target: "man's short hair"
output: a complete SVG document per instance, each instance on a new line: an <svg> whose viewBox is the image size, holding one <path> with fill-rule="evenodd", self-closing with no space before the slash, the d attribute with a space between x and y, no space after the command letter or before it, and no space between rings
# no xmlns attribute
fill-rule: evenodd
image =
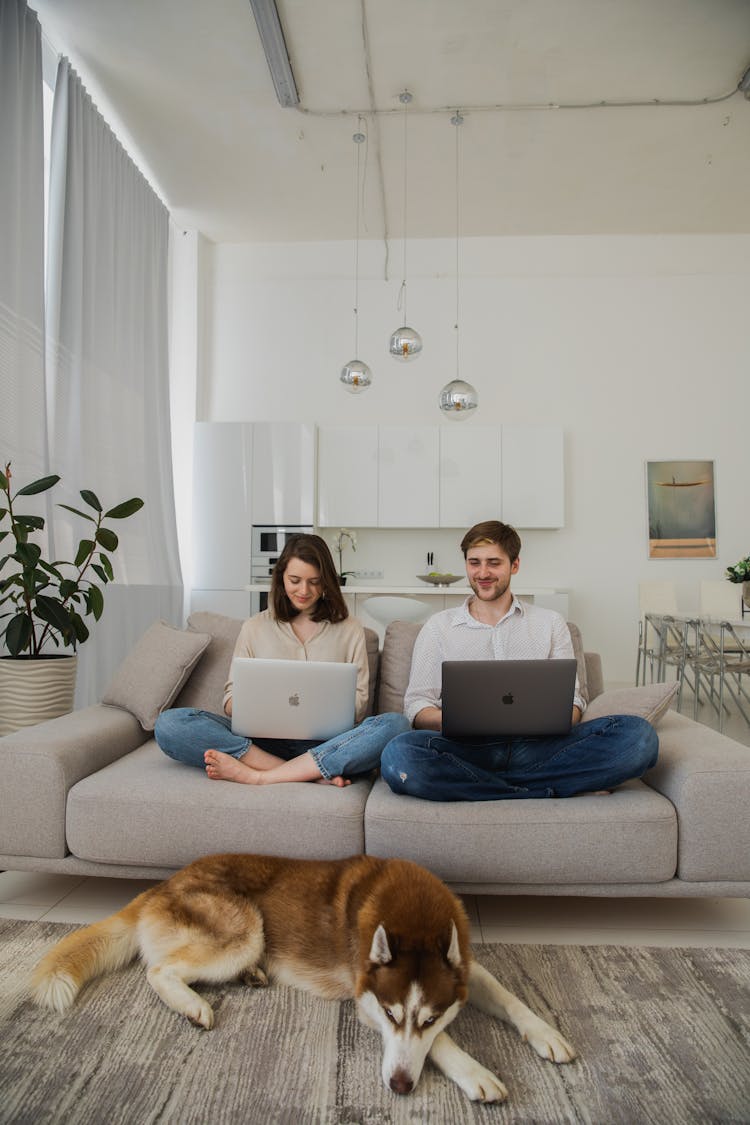
<svg viewBox="0 0 750 1125"><path fill-rule="evenodd" d="M521 548L521 539L514 527L497 520L489 520L478 523L468 530L462 540L460 545L465 559L470 548L485 544L498 544L513 562L519 557Z"/></svg>

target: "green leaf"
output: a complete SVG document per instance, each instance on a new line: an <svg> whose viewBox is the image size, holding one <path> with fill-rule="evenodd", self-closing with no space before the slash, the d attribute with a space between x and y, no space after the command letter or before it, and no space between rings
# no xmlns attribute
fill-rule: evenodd
<svg viewBox="0 0 750 1125"><path fill-rule="evenodd" d="M92 586L87 592L86 596L87 608L88 612L93 614L94 618L98 621L102 615L104 607L104 599L101 591L97 586Z"/></svg>
<svg viewBox="0 0 750 1125"><path fill-rule="evenodd" d="M73 631L77 642L82 644L89 636L89 631L83 619L76 613L71 613L71 622Z"/></svg>
<svg viewBox="0 0 750 1125"><path fill-rule="evenodd" d="M71 512L95 524L96 520L89 514L79 510L66 504L60 503L58 506Z"/></svg>
<svg viewBox="0 0 750 1125"><path fill-rule="evenodd" d="M41 549L37 544L24 542L17 545L14 557L21 563L25 570L36 568L41 556Z"/></svg>
<svg viewBox="0 0 750 1125"><path fill-rule="evenodd" d="M76 581L69 579L63 579L60 584L59 589L60 595L63 600L67 599L77 592L78 588L78 585Z"/></svg>
<svg viewBox="0 0 750 1125"><path fill-rule="evenodd" d="M9 484L8 479L5 472L0 470L0 489L7 493L9 492Z"/></svg>
<svg viewBox="0 0 750 1125"><path fill-rule="evenodd" d="M49 563L42 559L39 559L38 566L46 572L54 577L59 581L64 577L55 564Z"/></svg>
<svg viewBox="0 0 750 1125"><path fill-rule="evenodd" d="M36 600L36 615L41 619L65 635L71 628L73 613L62 606L59 600L43 595L39 595Z"/></svg>
<svg viewBox="0 0 750 1125"><path fill-rule="evenodd" d="M110 581L114 581L114 574L112 566L108 556L101 552L100 551L99 558L102 566L109 580Z"/></svg>
<svg viewBox="0 0 750 1125"><path fill-rule="evenodd" d="M32 632L32 624L27 614L17 614L8 624L5 635L5 640L8 650L12 656L17 656L28 647Z"/></svg>
<svg viewBox="0 0 750 1125"><path fill-rule="evenodd" d="M110 580L103 567L96 563L92 563L92 568L97 575L104 584L107 584Z"/></svg>
<svg viewBox="0 0 750 1125"><path fill-rule="evenodd" d="M57 475L52 475L40 479L22 488L17 492L16 496L25 496L38 494L49 489L55 485L61 478Z"/></svg>
<svg viewBox="0 0 750 1125"><path fill-rule="evenodd" d="M96 541L108 551L116 551L119 541L117 535L109 529L101 527L96 534Z"/></svg>
<svg viewBox="0 0 750 1125"><path fill-rule="evenodd" d="M105 514L105 518L125 519L139 510L144 506L144 501L136 497L122 503L109 510Z"/></svg>
<svg viewBox="0 0 750 1125"><path fill-rule="evenodd" d="M15 518L15 522L29 529L36 530L42 530L45 525L45 521L43 517L28 515L17 515Z"/></svg>
<svg viewBox="0 0 750 1125"><path fill-rule="evenodd" d="M80 541L74 564L76 567L80 567L94 550L95 546L94 541L85 539Z"/></svg>
<svg viewBox="0 0 750 1125"><path fill-rule="evenodd" d="M81 490L80 494L82 498L86 503L100 513L102 510L102 506L96 495L91 490Z"/></svg>

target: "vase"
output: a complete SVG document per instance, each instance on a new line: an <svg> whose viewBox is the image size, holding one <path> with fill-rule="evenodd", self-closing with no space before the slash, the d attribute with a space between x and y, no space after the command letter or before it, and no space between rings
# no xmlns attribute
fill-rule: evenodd
<svg viewBox="0 0 750 1125"><path fill-rule="evenodd" d="M0 657L0 736L72 712L76 680L77 660L76 655L61 655L41 658L17 657Z"/></svg>
<svg viewBox="0 0 750 1125"><path fill-rule="evenodd" d="M742 585L742 588L743 616L746 608L750 611L750 581L745 581Z"/></svg>
<svg viewBox="0 0 750 1125"><path fill-rule="evenodd" d="M347 582L347 576L343 575L344 576L340 575L338 577L339 585L341 586L345 586Z"/></svg>

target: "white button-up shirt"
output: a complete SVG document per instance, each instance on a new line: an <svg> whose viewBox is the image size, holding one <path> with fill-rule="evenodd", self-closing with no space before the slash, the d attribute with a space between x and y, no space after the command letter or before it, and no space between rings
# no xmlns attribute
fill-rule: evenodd
<svg viewBox="0 0 750 1125"><path fill-rule="evenodd" d="M442 661L447 660L538 659L574 658L574 652L570 633L564 618L557 612L514 598L508 613L495 625L478 622L467 610L473 594L460 606L437 613L426 621L417 638L413 652L409 683L404 700L404 713L411 723L423 708L441 706ZM585 704L577 677L573 703L583 712Z"/></svg>

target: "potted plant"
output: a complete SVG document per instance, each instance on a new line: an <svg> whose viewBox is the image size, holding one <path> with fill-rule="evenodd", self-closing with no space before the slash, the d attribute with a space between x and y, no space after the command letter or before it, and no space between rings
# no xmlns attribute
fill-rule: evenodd
<svg viewBox="0 0 750 1125"><path fill-rule="evenodd" d="M90 511L59 505L92 524L88 535L81 539L73 562L45 560L35 536L46 527L42 516L22 514L17 510L17 499L46 492L60 481L59 475L46 476L12 492L10 462L0 474L0 553L0 587L0 640L7 652L0 660L0 734L71 711L75 686L76 648L90 636L84 617L100 620L104 603L102 588L114 578L110 557L119 545L118 536L104 521L126 519L143 507L143 500L134 497L105 511L95 493L81 489L80 496ZM53 647L70 651L59 653L50 652Z"/></svg>
<svg viewBox="0 0 750 1125"><path fill-rule="evenodd" d="M342 567L342 558L345 541L348 539L353 551L356 552L357 540L356 533L343 527L330 541L331 546L338 556L338 572L339 582L342 586L346 584L346 579L348 575L354 574L354 571L344 571Z"/></svg>
<svg viewBox="0 0 750 1125"><path fill-rule="evenodd" d="M725 576L730 582L742 584L743 615L744 613L744 606L750 608L750 554L742 559L736 564L727 568L725 572Z"/></svg>

